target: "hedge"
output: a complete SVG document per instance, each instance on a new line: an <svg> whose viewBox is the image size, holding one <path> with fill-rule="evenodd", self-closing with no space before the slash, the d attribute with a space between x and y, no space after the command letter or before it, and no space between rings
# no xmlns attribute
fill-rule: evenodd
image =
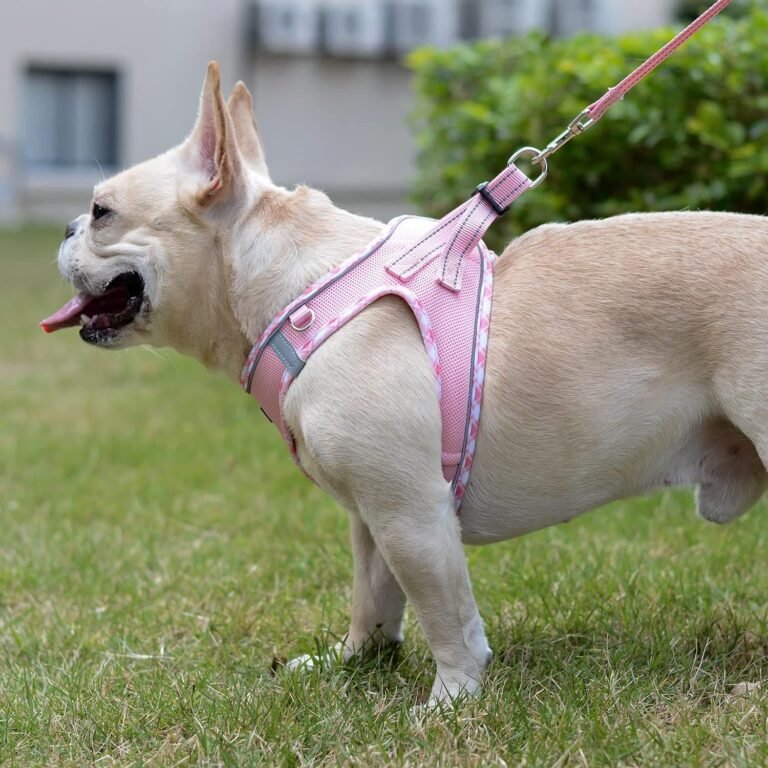
<svg viewBox="0 0 768 768"><path fill-rule="evenodd" d="M573 141L551 159L549 179L539 188L522 196L488 239L492 246L543 222L602 217L622 212L681 209L709 209L768 213L768 12L764 0L736 19L724 16L704 29L589 131ZM430 215L440 216L467 197L478 183L499 173L514 150L525 145L544 146L579 112L670 38L675 30L666 29L612 38L590 34L554 41L537 33L513 39L462 45L449 50L421 49L410 55L409 64L415 73L416 106L414 115L418 149L414 200Z"/></svg>

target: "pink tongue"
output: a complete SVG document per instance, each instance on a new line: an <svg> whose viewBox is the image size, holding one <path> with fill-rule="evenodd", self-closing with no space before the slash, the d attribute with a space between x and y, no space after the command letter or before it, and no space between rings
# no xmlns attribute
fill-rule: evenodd
<svg viewBox="0 0 768 768"><path fill-rule="evenodd" d="M41 321L39 325L47 334L79 323L79 318L85 308L94 298L92 295L85 293L80 293L69 301L56 312L49 317Z"/></svg>

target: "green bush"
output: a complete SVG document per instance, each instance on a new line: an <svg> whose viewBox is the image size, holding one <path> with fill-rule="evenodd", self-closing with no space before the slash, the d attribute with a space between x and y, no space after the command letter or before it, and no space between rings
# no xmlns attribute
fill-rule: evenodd
<svg viewBox="0 0 768 768"><path fill-rule="evenodd" d="M601 217L631 210L710 209L768 213L768 15L764 2L736 20L723 17L704 29L586 133L577 138L550 160L550 176L541 187L524 195L488 239L493 245L543 222ZM551 40L537 34L511 40L479 42L443 51L425 48L412 54L409 63L415 73L418 170L413 192L416 202L431 215L442 215L469 195L476 184L500 172L513 150L525 145L543 146L564 128L571 119L671 37L672 29L626 35L617 39L588 34L565 40Z"/></svg>
<svg viewBox="0 0 768 768"><path fill-rule="evenodd" d="M714 0L678 0L677 16L686 23L688 23L696 18L713 4ZM748 13L758 2L762 2L765 0L733 0L732 4L726 9L729 17L739 16Z"/></svg>

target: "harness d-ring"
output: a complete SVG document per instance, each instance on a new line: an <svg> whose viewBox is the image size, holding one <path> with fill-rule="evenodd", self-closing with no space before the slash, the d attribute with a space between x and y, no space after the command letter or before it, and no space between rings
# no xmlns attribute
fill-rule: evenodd
<svg viewBox="0 0 768 768"><path fill-rule="evenodd" d="M311 326L315 319L315 313L311 308L305 307L303 308L308 311L304 314L303 313L302 319L298 321L294 320L294 314L290 318L290 324L295 331L300 332L306 330Z"/></svg>
<svg viewBox="0 0 768 768"><path fill-rule="evenodd" d="M546 155L542 151L535 147L527 146L519 149L510 157L507 163L508 167L514 165L519 158L526 155L530 155L533 163L540 165L541 171L538 177L531 182L529 189L534 189L540 185L545 179L548 173L548 167Z"/></svg>

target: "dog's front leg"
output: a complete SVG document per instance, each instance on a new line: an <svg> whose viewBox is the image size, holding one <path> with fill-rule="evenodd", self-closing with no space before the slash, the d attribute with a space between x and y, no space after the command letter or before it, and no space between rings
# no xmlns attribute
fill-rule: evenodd
<svg viewBox="0 0 768 768"><path fill-rule="evenodd" d="M471 589L452 494L441 467L442 425L434 373L414 319L400 299L380 300L330 338L316 352L285 397L284 412L305 470L346 508L356 510L361 522L353 521L353 545L355 549L355 590L352 626L348 642L355 651L382 624L384 637L398 638L402 603L392 575L413 607L437 662L437 674L429 702L433 704L478 691L490 653Z"/></svg>
<svg viewBox="0 0 768 768"><path fill-rule="evenodd" d="M472 592L457 519L448 485L443 483L424 501L414 499L414 504L405 508L381 508L374 504L360 510L375 540L411 604L424 631L437 664L436 677L432 688L429 704L449 703L463 695L476 693L480 687L484 671L490 660L491 654Z"/></svg>

